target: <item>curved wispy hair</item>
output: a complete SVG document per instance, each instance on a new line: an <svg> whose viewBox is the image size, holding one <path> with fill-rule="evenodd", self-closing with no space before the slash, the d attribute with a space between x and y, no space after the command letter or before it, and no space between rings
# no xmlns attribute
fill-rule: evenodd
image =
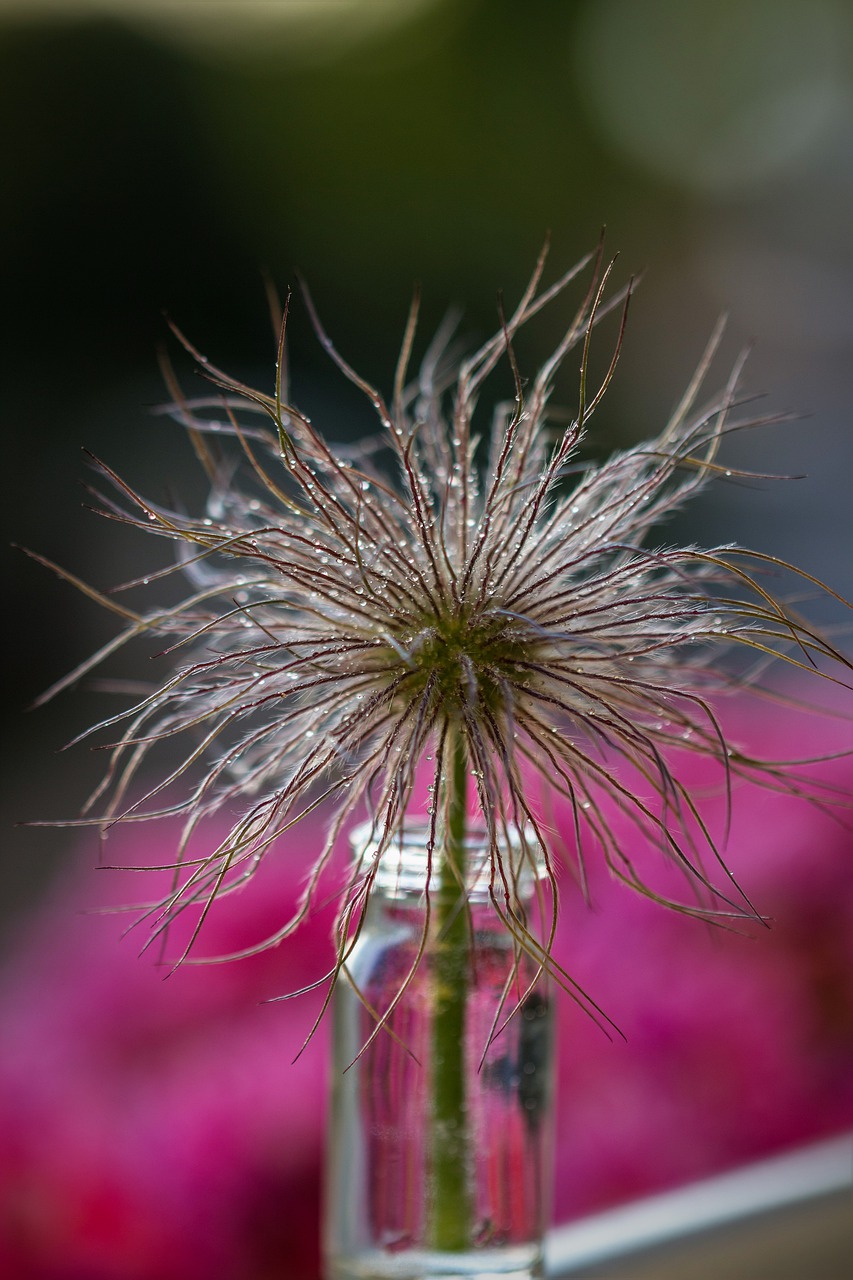
<svg viewBox="0 0 853 1280"><path fill-rule="evenodd" d="M168 370L172 415L186 427L211 486L201 518L166 509L140 497L100 461L94 464L112 486L104 514L177 543L178 565L194 588L181 604L140 613L84 585L83 589L125 619L124 632L45 695L76 681L129 639L161 636L178 665L160 689L95 728L120 731L106 775L81 820L100 824L184 815L171 892L147 913L158 937L188 908L195 909L187 953L215 901L248 882L278 837L319 807L328 814L327 836L309 870L299 913L242 955L282 941L308 912L342 830L359 813L372 819L377 859L413 811L413 796L429 771L429 856L434 853L459 743L490 848L492 901L517 941L553 974L548 940L538 944L512 905L504 856L509 829L533 832L554 880L556 851L546 795L562 797L572 816L578 865L597 848L616 878L681 911L703 915L751 913L676 766L688 753L718 761L725 785L746 777L793 793L811 791L811 783L786 765L752 758L727 741L713 704L715 695L754 684L757 670L774 657L815 672L844 660L832 645L772 594L758 578L788 564L734 547L672 547L648 536L721 470L717 452L727 431L773 419L747 419L738 398L739 361L721 393L699 405L721 330L716 331L679 405L657 439L616 453L600 466L578 464L578 448L614 373L631 289L605 297L610 271L598 252L543 290L544 252L518 305L477 353L457 364L450 352L451 326L444 326L409 381L418 303L409 316L390 400L356 374L334 348L305 296L318 336L337 367L371 400L380 434L354 449L334 449L287 397L283 323L274 391L257 392L220 371L182 339L218 392L189 402ZM589 267L591 280L560 344L525 388L512 350L516 332ZM378 867L375 859L355 866L340 902L336 977L358 925ZM502 360L511 374L515 400L497 409L488 441L479 439L472 424L484 381ZM557 372L572 350L580 351L579 407L568 426L557 427L548 407ZM683 902L657 887L628 846L654 847L683 871L695 891ZM622 313L612 359L598 388L589 387L589 347L596 324L608 312ZM184 749L159 782L136 794L139 775L160 746L178 741ZM198 854L195 839L208 818L240 813L216 847ZM740 651L748 661L721 660L723 650Z"/></svg>

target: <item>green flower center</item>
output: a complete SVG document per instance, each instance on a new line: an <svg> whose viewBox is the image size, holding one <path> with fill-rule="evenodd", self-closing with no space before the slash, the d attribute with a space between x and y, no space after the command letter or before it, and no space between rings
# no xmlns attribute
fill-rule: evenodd
<svg viewBox="0 0 853 1280"><path fill-rule="evenodd" d="M430 699L435 707L454 717L475 707L498 713L507 701L507 683L518 679L518 663L529 651L509 619L487 611L472 615L461 612L430 621L409 639L405 647L411 666L411 676L406 682L406 692L423 692L430 686Z"/></svg>

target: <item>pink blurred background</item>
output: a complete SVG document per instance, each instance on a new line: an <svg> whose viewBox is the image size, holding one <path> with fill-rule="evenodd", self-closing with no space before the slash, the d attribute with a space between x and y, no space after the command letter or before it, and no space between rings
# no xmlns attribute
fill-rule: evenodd
<svg viewBox="0 0 853 1280"><path fill-rule="evenodd" d="M317 1007L317 995L260 1004L321 977L331 957L328 908L317 913L293 941L251 960L213 967L183 967L166 979L149 952L140 958L141 932L120 936L129 918L90 910L148 897L162 873L95 870L84 839L76 859L34 916L20 925L0 990L0 1274L24 1280L312 1280L318 1273L319 1192L328 1032L326 1021L294 1064ZM592 907L586 906L570 875L564 872L558 958L622 1029L627 1041L609 1040L567 998L558 1001L560 1040L555 1218L561 1222L853 1126L853 835L833 814L750 785L737 788L729 864L773 926L733 933L665 912L610 882L597 864L591 869ZM281 842L252 890L224 902L206 926L204 949L209 955L244 946L271 932L294 903L315 827ZM725 724L740 744L779 755L851 747L850 722L729 706ZM129 865L152 858L151 827L120 830L108 841L109 856ZM853 765L849 757L812 769L825 782L851 792ZM707 769L687 773L695 795L710 783ZM719 795L705 805L713 826L723 821ZM168 850L168 833L160 832L155 849Z"/></svg>

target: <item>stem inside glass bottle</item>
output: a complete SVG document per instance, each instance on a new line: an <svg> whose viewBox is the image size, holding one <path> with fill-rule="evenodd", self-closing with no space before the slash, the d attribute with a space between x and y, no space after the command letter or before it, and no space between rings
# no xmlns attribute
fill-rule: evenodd
<svg viewBox="0 0 853 1280"><path fill-rule="evenodd" d="M430 1118L428 1138L429 1164L428 1237L433 1248L446 1251L462 1251L470 1245L473 1207L469 1174L470 1149L465 1062L467 997L471 979L470 928L467 894L468 875L466 841L467 795L467 753L461 733L451 733L451 765L445 798L445 832L439 851L439 888L434 906L433 977L431 1020L432 1036Z"/></svg>

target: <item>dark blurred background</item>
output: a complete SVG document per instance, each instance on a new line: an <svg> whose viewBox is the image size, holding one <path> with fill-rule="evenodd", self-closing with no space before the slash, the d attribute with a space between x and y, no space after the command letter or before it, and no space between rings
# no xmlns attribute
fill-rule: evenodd
<svg viewBox="0 0 853 1280"><path fill-rule="evenodd" d="M152 497L194 492L192 460L179 432L149 411L163 397L155 360L168 312L206 353L236 373L269 385L274 348L262 282L265 272L284 289L301 268L340 350L366 375L388 386L413 283L423 285L425 335L451 303L465 306L464 334L474 341L493 330L497 289L515 299L549 229L554 274L593 246L603 223L622 278L644 268L619 377L596 423L596 451L653 433L675 402L720 311L732 315L718 379L744 340L756 338L747 385L806 415L800 423L733 441L728 457L760 471L809 474L786 485L724 483L683 521L680 535L710 540L741 539L795 560L851 593L849 487L853 447L849 416L853 262L853 9L838 0L567 0L339 0L234 2L4 0L0 5L0 109L3 487L7 734L3 784L2 898L8 911L23 905L61 854L64 836L8 831L14 819L71 814L98 764L83 747L66 757L53 753L102 706L83 689L42 711L25 711L35 696L114 632L113 619L8 546L10 539L35 549L102 588L151 564L159 551L125 538L84 509L85 445ZM295 394L335 438L358 430L366 414L321 355L298 305L291 331ZM520 348L528 372L559 334L559 307ZM573 367L565 379L566 403L574 401Z"/></svg>

